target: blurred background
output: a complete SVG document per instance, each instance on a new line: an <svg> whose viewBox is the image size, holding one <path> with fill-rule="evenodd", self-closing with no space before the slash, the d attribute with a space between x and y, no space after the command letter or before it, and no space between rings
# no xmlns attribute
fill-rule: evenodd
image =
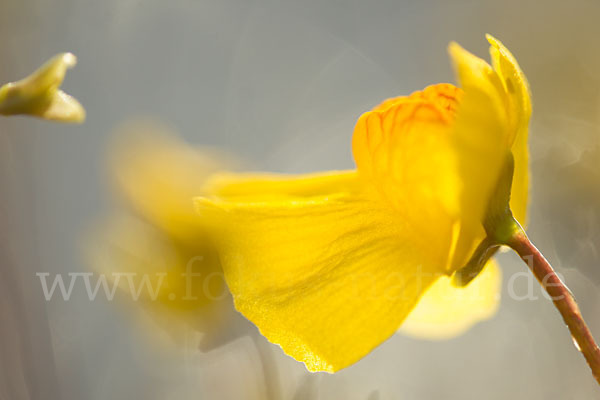
<svg viewBox="0 0 600 400"><path fill-rule="evenodd" d="M57 297L45 302L37 273L63 273L92 271L83 246L91 226L115 207L106 157L116 128L132 119L149 117L183 136L190 144L221 148L242 158L251 168L280 172L304 172L353 167L350 139L357 116L386 98L406 94L437 82L455 82L445 46L453 39L477 55L487 58L486 32L497 36L514 53L530 81L534 106L530 140L532 177L529 232L532 239L569 284L593 333L600 339L600 43L600 2L587 0L559 1L373 1L159 0L51 1L21 0L0 3L0 83L20 79L57 52L70 51L78 55L79 65L68 73L63 89L80 100L89 114L83 126L69 126L21 117L0 119L0 399L404 399L590 399L600 397L600 391L581 355L576 351L557 311L533 286L538 299L517 301L506 294L506 282L499 314L456 339L439 342L421 341L396 335L358 363L334 375L312 374L265 340L243 318L233 314L225 330L208 347L196 345L203 332L190 329L181 337L165 334L164 324L100 298L90 302L84 290L75 290L69 302ZM526 268L511 252L499 256L506 278ZM527 293L527 281L516 284L516 293Z"/></svg>

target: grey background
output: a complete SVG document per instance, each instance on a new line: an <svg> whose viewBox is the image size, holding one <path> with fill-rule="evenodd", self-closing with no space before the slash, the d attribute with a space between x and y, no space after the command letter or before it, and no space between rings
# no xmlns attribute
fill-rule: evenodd
<svg viewBox="0 0 600 400"><path fill-rule="evenodd" d="M335 375L310 375L297 363L263 340L240 319L238 330L251 333L207 354L173 345L157 346L140 331L132 316L105 301L89 302L82 292L69 301L44 302L36 272L61 273L90 270L81 251L82 238L92 222L111 207L105 163L108 139L116 126L131 117L149 115L172 126L192 143L221 147L241 155L255 168L283 172L302 172L353 167L349 141L357 116L385 98L418 90L429 84L454 80L445 49L450 39L487 58L486 31L495 35L514 52L531 83L535 111L531 127L532 185L530 236L569 283L593 332L600 338L600 149L600 4L596 1L336 1L143 1L139 0L51 1L21 0L0 3L0 81L17 80L58 51L72 51L80 58L77 67L68 73L64 87L85 105L89 117L83 126L67 126L24 118L0 119L0 229L1 249L0 399L231 399L267 397L258 348L269 353L276 367L282 398L358 399L590 399L600 397L600 392L584 361L571 344L567 330L549 300L517 301L504 294L499 315L456 339L443 342L419 341L396 335L362 361ZM500 256L506 277L525 267L509 252Z"/></svg>

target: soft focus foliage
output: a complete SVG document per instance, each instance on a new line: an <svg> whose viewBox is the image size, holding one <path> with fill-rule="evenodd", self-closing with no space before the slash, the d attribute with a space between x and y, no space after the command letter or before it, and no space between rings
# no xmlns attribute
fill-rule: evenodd
<svg viewBox="0 0 600 400"><path fill-rule="evenodd" d="M61 53L54 57L32 74L19 81L6 84L0 88L0 114L7 115L27 114L49 120L64 122L83 122L85 118L85 111L81 105L76 99L59 89L63 81L67 69L72 68L76 63L76 57L70 53Z"/></svg>

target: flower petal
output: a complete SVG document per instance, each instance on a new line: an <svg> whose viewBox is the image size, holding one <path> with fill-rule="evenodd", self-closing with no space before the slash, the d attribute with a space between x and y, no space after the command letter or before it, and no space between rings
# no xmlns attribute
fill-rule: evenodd
<svg viewBox="0 0 600 400"><path fill-rule="evenodd" d="M440 273L441 257L407 225L372 200L347 191L316 196L298 196L294 198L226 200L200 198L196 201L200 214L214 222L215 239L226 279L238 310L258 327L271 342L279 344L287 354L304 363L309 370L334 372L355 362L393 334L426 288Z"/></svg>
<svg viewBox="0 0 600 400"><path fill-rule="evenodd" d="M485 236L482 224L492 195L510 150L509 141L510 128L506 111L506 95L500 79L494 70L483 60L471 54L455 43L450 43L449 50L464 94L461 99L456 121L452 135L454 148L459 161L459 174L462 183L461 202L461 227L452 265L453 270L464 266L476 246Z"/></svg>
<svg viewBox="0 0 600 400"><path fill-rule="evenodd" d="M462 185L458 169L459 162L452 136L458 99L461 95L460 89L448 84L433 85L409 96L388 100L360 117L355 127L352 144L355 161L360 175L376 194L392 209L421 236L428 238L431 247L447 255L450 251L453 227L460 217L460 198Z"/></svg>
<svg viewBox="0 0 600 400"><path fill-rule="evenodd" d="M360 186L360 182L355 170L347 171L331 171L300 175L295 175L268 173L234 173L222 172L212 175L200 192L223 198L241 200L245 198L256 201L260 199L266 200L270 199L315 196L331 193L337 193L342 192L347 193L356 192Z"/></svg>
<svg viewBox="0 0 600 400"><path fill-rule="evenodd" d="M527 131L521 133L517 136L513 145L512 150L514 161L514 170L511 191L510 207L516 219L525 227L527 224L527 211L529 184L529 155L527 141Z"/></svg>
<svg viewBox="0 0 600 400"><path fill-rule="evenodd" d="M529 86L526 78L514 57L502 43L490 35L486 36L491 45L490 51L494 68L500 77L506 89L509 106L509 115L511 120L514 137L512 141L512 151L514 159L514 172L510 204L513 214L522 225L526 224L526 217L529 181L528 152L527 142L528 138L528 126L532 110Z"/></svg>
<svg viewBox="0 0 600 400"><path fill-rule="evenodd" d="M450 134L454 120L460 89L448 84L433 85L409 96L387 100L373 110L364 114L359 118L354 131L352 144L354 156L358 171L397 209L413 206L431 210L440 209L448 215L455 215L457 211L458 185L455 169L456 160L452 153Z"/></svg>
<svg viewBox="0 0 600 400"><path fill-rule="evenodd" d="M117 138L110 150L110 166L118 196L126 199L129 207L118 209L116 215L96 226L87 241L88 257L94 269L110 280L107 285L122 289L118 299L132 298L133 302L123 302L125 306L140 305L159 327L175 337L189 339L189 328L203 332L199 347L204 350L217 347L241 334L239 330L226 329L241 317L233 308L232 299L228 292L218 258L203 226L202 219L195 213L192 197L200 191L207 175L227 164L225 158L212 151L196 149L184 143L159 123L148 121L133 121L122 126L116 133Z"/></svg>
<svg viewBox="0 0 600 400"><path fill-rule="evenodd" d="M478 276L465 287L458 288L451 283L451 277L442 277L429 287L417 305L402 324L399 332L417 338L435 340L451 339L465 332L478 322L491 318L496 312L500 303L500 294L502 277L500 268L494 260L490 260L486 266Z"/></svg>
<svg viewBox="0 0 600 400"><path fill-rule="evenodd" d="M514 57L506 47L501 42L490 35L485 35L491 45L490 52L493 66L495 71L498 75L505 90L507 95L509 116L512 128L511 133L512 136L510 142L512 143L519 134L523 132L527 135L527 129L532 109L530 95L529 85L525 76Z"/></svg>
<svg viewBox="0 0 600 400"><path fill-rule="evenodd" d="M133 296L139 295L139 300L146 302L151 306L160 307L168 310L201 312L202 307L206 309L226 292L219 264L201 229L198 229L193 244L191 239L187 242L178 240L147 221L125 213L121 213L99 225L90 236L90 253L95 269L116 280L123 290ZM131 290L128 275L135 274L133 281L138 289L143 287L146 279L148 290ZM207 286L203 288L203 281L208 275L212 279L206 280ZM200 314L193 317L199 318Z"/></svg>
<svg viewBox="0 0 600 400"><path fill-rule="evenodd" d="M217 256L200 230L187 241L180 240L141 218L125 213L120 213L96 226L86 240L86 255L93 268L100 276L95 290L101 297L103 290L110 301L114 295L121 308L144 312L153 322L151 329L160 328L181 344L189 342L190 330L202 333L198 346L203 352L216 348L234 339L240 333L231 327L240 317L233 307L232 300L227 289Z"/></svg>
<svg viewBox="0 0 600 400"><path fill-rule="evenodd" d="M196 233L200 221L194 209L192 198L202 192L202 187L209 175L229 165L228 158L217 153L195 148L185 143L160 123L146 120L137 120L124 123L115 134L115 139L111 146L110 158L109 162L116 192L130 202L133 207L146 218L169 233L181 239L189 240Z"/></svg>

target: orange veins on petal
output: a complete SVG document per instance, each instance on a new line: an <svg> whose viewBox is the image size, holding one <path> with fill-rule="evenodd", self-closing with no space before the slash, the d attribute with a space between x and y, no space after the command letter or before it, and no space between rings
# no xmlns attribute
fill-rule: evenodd
<svg viewBox="0 0 600 400"><path fill-rule="evenodd" d="M387 99L373 109L372 111L383 111L393 106L411 103L418 104L427 105L453 117L458 107L458 101L462 91L461 89L451 84L443 83L431 85L420 91L414 92L408 96L403 96Z"/></svg>
<svg viewBox="0 0 600 400"><path fill-rule="evenodd" d="M379 169L372 164L377 163L381 166L386 163L390 166L390 153L398 142L405 141L400 136L405 135L422 125L450 126L455 119L462 90L450 84L437 84L413 93L409 96L403 96L389 99L376 106L373 110L362 115L356 126L352 144L355 161L359 170L365 172Z"/></svg>

